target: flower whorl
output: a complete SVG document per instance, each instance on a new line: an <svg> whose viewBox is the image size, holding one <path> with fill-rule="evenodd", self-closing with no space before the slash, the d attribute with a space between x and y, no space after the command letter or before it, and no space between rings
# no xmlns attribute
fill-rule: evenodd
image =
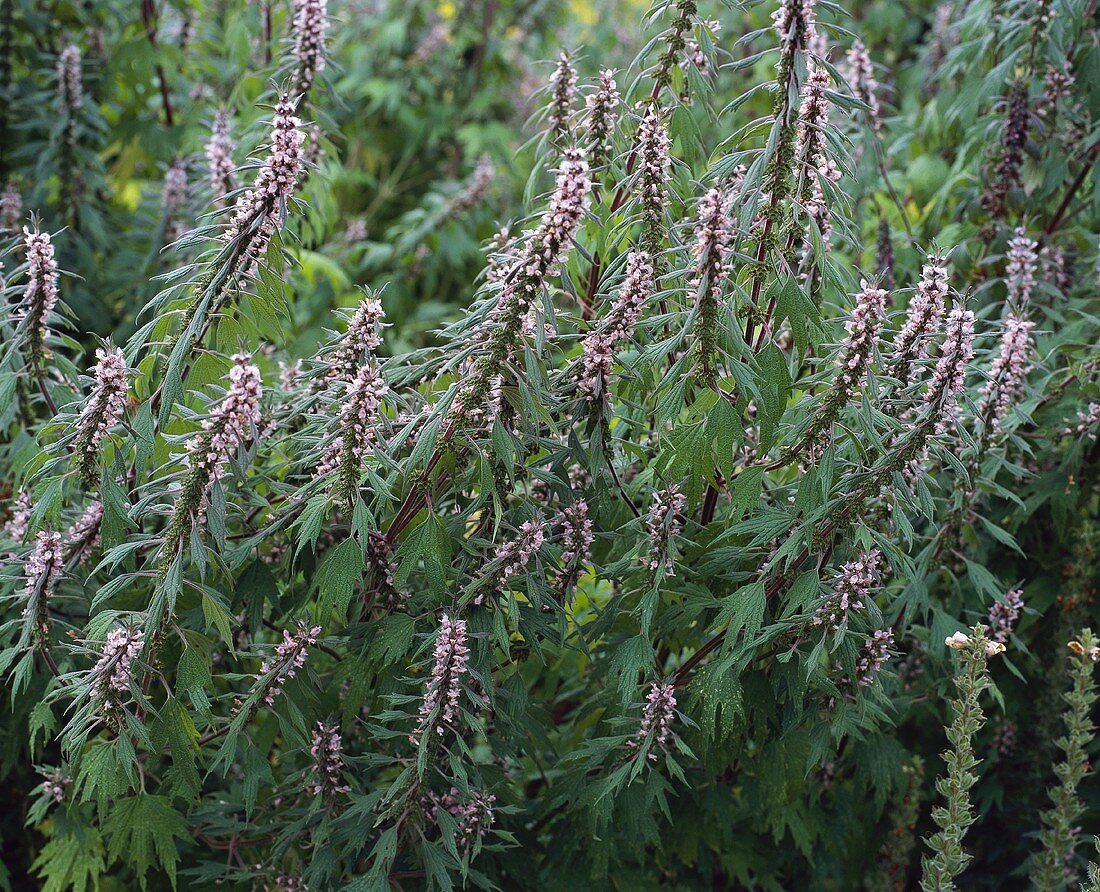
<svg viewBox="0 0 1100 892"><path fill-rule="evenodd" d="M894 641L894 634L892 629L881 629L876 631L865 643L856 662L856 675L855 682L858 687L866 687L873 684L878 674L889 660Z"/></svg>
<svg viewBox="0 0 1100 892"><path fill-rule="evenodd" d="M79 48L74 44L70 44L61 51L58 57L56 70L58 85L58 94L63 108L71 117L83 104L83 85L81 71L82 60Z"/></svg>
<svg viewBox="0 0 1100 892"><path fill-rule="evenodd" d="M53 586L62 569L63 563L62 540L60 533L41 531L36 534L36 541L34 550L24 564L24 595L29 598L37 593L46 601L53 593Z"/></svg>
<svg viewBox="0 0 1100 892"><path fill-rule="evenodd" d="M70 558L77 555L79 563L85 558L88 552L95 548L99 543L103 514L103 505L99 500L91 502L68 530L66 536L66 546Z"/></svg>
<svg viewBox="0 0 1100 892"><path fill-rule="evenodd" d="M298 670L304 666L308 655L308 648L316 646L321 630L320 626L308 627L303 623L299 623L293 636L287 629L282 630L283 639L275 648L273 654L262 662L259 674L256 677L257 683L263 686L261 700L266 706L271 706L280 694L287 681L294 678Z"/></svg>
<svg viewBox="0 0 1100 892"><path fill-rule="evenodd" d="M841 631L846 629L850 610L860 610L871 597L880 580L881 554L876 548L843 564L834 575L833 591L818 608L813 617L813 625L824 626L833 631Z"/></svg>
<svg viewBox="0 0 1100 892"><path fill-rule="evenodd" d="M587 210L591 186L588 166L583 152L575 147L564 151L550 204L537 227L524 238L502 279L503 284L482 334L485 342L451 407L451 417L457 425L485 420L485 407L494 389L499 389L504 364L513 353L524 326L525 316L535 300L566 255Z"/></svg>
<svg viewBox="0 0 1100 892"><path fill-rule="evenodd" d="M349 383L353 380L363 364L382 343L381 328L385 313L381 302L377 297L368 294L362 300L350 320L346 331L335 351L325 376L325 381L336 381Z"/></svg>
<svg viewBox="0 0 1100 892"><path fill-rule="evenodd" d="M647 740L651 743L646 757L653 762L657 760L656 749L667 750L677 703L673 684L667 683L653 682L647 698L639 728L633 739L628 742L631 748L640 748Z"/></svg>
<svg viewBox="0 0 1100 892"><path fill-rule="evenodd" d="M1019 225L1008 243L1006 273L1007 305L1015 311L1025 311L1030 301L1031 292L1035 285L1039 259L1037 242L1028 237L1025 225Z"/></svg>
<svg viewBox="0 0 1100 892"><path fill-rule="evenodd" d="M646 111L639 125L636 137L638 152L638 170L636 190L639 197L642 231L640 245L656 263L667 237L665 222L669 200L668 183L670 167L670 137L666 126L661 120L657 106L653 104Z"/></svg>
<svg viewBox="0 0 1100 892"><path fill-rule="evenodd" d="M341 736L336 725L327 725L319 720L312 734L310 752L313 762L312 766L313 778L306 788L311 795L329 798L350 791L350 787L342 782L343 761Z"/></svg>
<svg viewBox="0 0 1100 892"><path fill-rule="evenodd" d="M975 318L973 312L964 308L961 304L956 304L948 316L945 328L945 336L929 388L924 397L926 403L937 405L946 410L963 388L967 366L973 355L973 344L975 332Z"/></svg>
<svg viewBox="0 0 1100 892"><path fill-rule="evenodd" d="M781 51L787 53L797 46L804 50L816 37L816 18L813 0L780 0L779 6L772 15L772 20L781 45Z"/></svg>
<svg viewBox="0 0 1100 892"><path fill-rule="evenodd" d="M235 190L236 186L235 178L236 168L232 155L234 147L230 131L230 116L226 110L218 110L211 127L211 135L205 150L209 171L209 179L215 203L218 207L225 207L229 194Z"/></svg>
<svg viewBox="0 0 1100 892"><path fill-rule="evenodd" d="M984 413L995 427L999 427L1024 390L1027 377L1033 366L1032 354L1033 340L1030 333L1035 324L1013 313L1009 313L1004 322L999 354L991 367L989 379L983 388Z"/></svg>
<svg viewBox="0 0 1100 892"><path fill-rule="evenodd" d="M420 708L418 720L409 740L417 745L426 732L435 732L431 736L442 738L446 731L455 727L458 717L463 675L467 674L470 652L467 644L466 623L464 619L452 619L448 614L443 614L434 648L433 665Z"/></svg>
<svg viewBox="0 0 1100 892"><path fill-rule="evenodd" d="M297 94L306 94L312 86L317 74L323 70L325 65L325 39L328 28L327 9L327 0L298 0L292 26L294 40L292 54L297 63L294 85L294 89Z"/></svg>
<svg viewBox="0 0 1100 892"><path fill-rule="evenodd" d="M1022 588L1014 588L1007 592L1003 601L998 599L991 605L988 615L989 636L990 641L1001 644L1006 644L1024 607Z"/></svg>
<svg viewBox="0 0 1100 892"><path fill-rule="evenodd" d="M558 62L550 78L551 100L548 119L548 129L551 142L557 144L564 143L570 132L574 101L577 93L576 83L577 75L565 50L560 53Z"/></svg>
<svg viewBox="0 0 1100 892"><path fill-rule="evenodd" d="M612 69L601 70L599 88L586 97L586 114L584 130L589 140L588 151L589 164L593 167L601 167L606 160L610 149L611 139L619 116L618 109L621 99Z"/></svg>
<svg viewBox="0 0 1100 892"><path fill-rule="evenodd" d="M908 383L914 364L927 357L929 340L937 334L945 311L945 302L949 289L947 268L941 255L933 255L923 267L921 278L916 291L906 309L906 320L894 340L891 374L900 381L903 387Z"/></svg>
<svg viewBox="0 0 1100 892"><path fill-rule="evenodd" d="M109 346L96 349L97 362L91 371L94 381L92 390L76 422L77 432L74 443L74 450L78 457L80 474L88 484L94 481L100 447L109 430L122 420L127 406L128 374L124 356L120 348Z"/></svg>
<svg viewBox="0 0 1100 892"><path fill-rule="evenodd" d="M133 684L133 665L143 651L145 640L144 632L138 628L118 627L108 633L101 655L91 672L93 680L93 695L108 713L120 711L126 696L130 691Z"/></svg>
<svg viewBox="0 0 1100 892"><path fill-rule="evenodd" d="M358 488L361 466L368 452L377 441L377 422L388 388L377 367L372 362L362 366L349 384L337 420L337 432L317 470L317 477L324 477L336 470L340 471L339 489L349 500Z"/></svg>
<svg viewBox="0 0 1100 892"><path fill-rule="evenodd" d="M688 281L689 294L693 295L696 303L696 318L694 328L697 351L696 370L700 381L709 387L718 376L718 349L717 334L721 327L718 318L722 301L723 290L731 271L729 260L730 247L734 237L734 218L731 212L731 198L723 189L716 187L710 189L700 202L695 225L695 242L692 248L693 262Z"/></svg>
<svg viewBox="0 0 1100 892"><path fill-rule="evenodd" d="M33 508L29 492L23 489L19 494L11 507L11 513L2 530L4 537L16 542L22 542L27 533Z"/></svg>
<svg viewBox="0 0 1100 892"><path fill-rule="evenodd" d="M282 218L285 204L292 197L303 168L303 134L300 120L294 113L294 105L288 94L284 94L276 105L272 125L272 140L269 153L258 173L252 187L239 197L226 233L226 241L241 239L239 267L249 272L260 262Z"/></svg>
<svg viewBox="0 0 1100 892"><path fill-rule="evenodd" d="M671 574L673 570L673 559L671 543L681 531L683 525L682 516L688 502L676 483L666 489L655 492L653 502L648 512L645 525L652 551L643 557L649 570L654 573L663 567L666 573Z"/></svg>
<svg viewBox="0 0 1100 892"><path fill-rule="evenodd" d="M22 300L22 312L26 322L30 364L37 369L47 354L46 342L49 332L50 319L58 300L58 282L59 276L54 247L49 234L24 227L24 242L28 266L27 281Z"/></svg>

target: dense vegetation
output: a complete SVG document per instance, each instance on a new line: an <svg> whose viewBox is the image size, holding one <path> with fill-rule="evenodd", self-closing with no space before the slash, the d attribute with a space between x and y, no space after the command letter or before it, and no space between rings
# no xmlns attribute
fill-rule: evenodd
<svg viewBox="0 0 1100 892"><path fill-rule="evenodd" d="M201 889L1100 889L1091 836L1100 826L1100 787L1092 776L1100 531L1100 46L1096 0L995 0L747 3L345 0L0 0L0 666L6 697L0 716L0 888Z"/></svg>

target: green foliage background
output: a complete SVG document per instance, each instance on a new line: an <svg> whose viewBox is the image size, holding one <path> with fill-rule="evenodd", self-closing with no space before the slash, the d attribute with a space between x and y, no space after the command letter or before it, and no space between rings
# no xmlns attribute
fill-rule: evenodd
<svg viewBox="0 0 1100 892"><path fill-rule="evenodd" d="M18 640L22 567L32 540L4 542L8 705L0 714L0 887L62 889L334 888L668 889L914 888L922 836L929 836L957 662L943 642L1020 584L1027 608L994 675L975 749L981 762L962 888L1024 889L1058 752L1070 640L1083 625L1097 626L1100 441L1077 417L1100 399L1098 292L1100 61L1095 1L817 4L837 65L857 34L875 62L884 125L876 136L860 100L837 84L830 142L845 171L833 195L834 234L815 289L775 266L766 275L792 343L749 352L732 337L720 347L730 369L717 391L692 378L690 252L697 199L745 161L744 195L760 191L769 146L776 59L771 4L700 3L691 30L706 65L677 64L664 99L674 146L665 284L673 303L650 312L616 379L613 423L592 423L584 407L555 401L590 320L577 312L596 255L607 260L596 294L605 305L618 286L635 219L609 204L614 184L629 182L630 112L641 101L680 5L546 0L332 1L328 63L299 114L320 132L323 149L244 309L219 327L192 368L181 410L153 434L160 340L169 340L182 279L214 267L202 226L216 227L203 153L216 110L232 109L237 164L263 156L272 99L289 77L290 3L235 0L0 0L0 188L10 181L57 247L66 312L47 389L64 411L83 399L76 372L92 365L97 336L125 345L138 374L127 428L103 460L104 542L93 563L67 580L53 643L76 686L117 618L140 615L162 590L142 576L139 541L163 529L142 508L172 502L150 482L179 475L178 451L242 344L255 353L273 392L280 360L326 363L325 345L366 292L379 294L386 311L382 366L402 402L388 406L394 448L365 469L351 502L306 489L300 466L317 465L321 446L312 422L288 412L266 458L236 470L228 510L181 562L198 581L177 603L180 631L160 655L166 693L124 733L73 730L84 714ZM538 221L559 158L546 129L547 81L561 49L569 50L585 90L609 67L627 98L612 162L550 301L570 333L554 358L529 348L508 397L521 420L428 461L442 429L427 408L463 383L459 352L474 341L495 232ZM919 484L889 478L898 495L861 506L850 535L823 546L818 523L839 513L890 444L892 384L865 387L819 464L745 468L748 447L783 454L811 424L860 278L889 280L893 331L933 247L949 252L954 300L966 295L982 327L958 433ZM388 808L425 769L407 743L442 609L468 609L475 663L493 694L468 733L439 770L460 791L495 790L495 828L475 853L456 844L452 826L403 835ZM1066 260L1036 284L1036 366L995 447L973 459L975 407L997 349L1008 243L1018 224ZM36 395L21 403L26 368L0 364L0 490L8 517L22 488L34 492L36 528L65 529L81 507L54 421ZM570 598L555 590L560 547L551 543L495 611L470 605L500 547L544 504L564 504L574 463L592 475L585 492L599 523L591 564ZM840 688L871 626L830 645L808 622L842 560L876 546L892 569L868 614L898 630L897 650L876 685L847 699ZM1075 81L1053 118L1035 118L1003 213L988 214L981 203L999 157L1009 86L1021 77L1039 103L1048 67L1066 63ZM235 722L259 666L285 629L302 619L322 625L324 645L277 707ZM352 792L336 806L305 796L310 731L321 718L341 725ZM370 537L393 527L406 494L442 480L438 503L421 505L393 548L400 610L371 601ZM674 546L675 574L646 574L645 510L669 483L683 487L688 522ZM674 744L653 763L628 757L650 682L675 678L679 709ZM72 41L82 50L85 99L68 140L57 94L56 57ZM167 246L163 175L178 160L188 169L187 238ZM752 245L738 241L725 325L741 334ZM22 292L17 233L4 233L6 313ZM1080 840L1100 830L1100 785L1086 777ZM484 156L495 174L475 205L451 212ZM68 773L64 803L45 795L43 771ZM918 839L898 875L885 867L899 838ZM1084 844L1067 863L1067 876L1085 876ZM1055 14L1040 41L1033 22L1047 8Z"/></svg>

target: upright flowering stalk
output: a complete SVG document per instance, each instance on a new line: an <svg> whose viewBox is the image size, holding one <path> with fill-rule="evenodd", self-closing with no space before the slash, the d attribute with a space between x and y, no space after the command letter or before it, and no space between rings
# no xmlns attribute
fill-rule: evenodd
<svg viewBox="0 0 1100 892"><path fill-rule="evenodd" d="M882 125L880 108L877 98L878 84L870 57L862 41L857 38L846 54L844 76L854 96L867 106L868 119L876 134L881 134Z"/></svg>
<svg viewBox="0 0 1100 892"><path fill-rule="evenodd" d="M282 693L283 687L306 663L309 648L316 646L322 628L318 626L308 627L303 623L299 622L293 635L289 630L283 630L283 640L275 646L273 654L263 661L259 673L255 678L260 701L269 706L273 705L276 698Z"/></svg>
<svg viewBox="0 0 1100 892"><path fill-rule="evenodd" d="M558 583L564 596L569 593L582 573L584 566L591 558L591 546L594 540L593 525L586 500L582 498L576 500L562 510L561 524L559 536L562 549L561 561L562 571L558 578Z"/></svg>
<svg viewBox="0 0 1100 892"><path fill-rule="evenodd" d="M782 0L772 18L779 41L779 59L777 63L772 112L773 122L769 145L774 145L763 171L758 197L764 205L753 222L754 249L749 302L751 314L746 322L745 341L752 345L755 339L757 322L761 325L760 346L770 323L770 315L775 306L773 301L766 312L760 315L759 302L770 268L767 259L778 247L793 190L793 176L796 168L797 112L795 99L798 89L799 60L805 58L816 39L816 21L813 0Z"/></svg>
<svg viewBox="0 0 1100 892"><path fill-rule="evenodd" d="M1008 591L1003 600L995 601L988 613L989 639L995 643L1006 644L1014 629L1024 605L1022 589L1015 588Z"/></svg>
<svg viewBox="0 0 1100 892"><path fill-rule="evenodd" d="M827 151L826 130L828 126L829 112L826 91L830 86L830 77L823 67L812 65L802 90L798 124L796 153L801 181L799 200L817 226L823 241L827 246L831 229L830 215L822 182L836 183L841 173ZM808 233L803 240L803 250L807 255L813 244Z"/></svg>
<svg viewBox="0 0 1100 892"><path fill-rule="evenodd" d="M644 310L645 304L655 289L654 270L649 255L642 251L633 251L628 254L625 278L612 306L599 325L588 332L583 340L580 367L572 376L579 392L590 403L602 403L607 399L616 354L624 342L632 336Z"/></svg>
<svg viewBox="0 0 1100 892"><path fill-rule="evenodd" d="M452 423L460 426L481 418L494 386L502 374L504 366L511 357L523 329L524 317L564 258L580 225L588 205L591 183L584 153L575 147L565 150L550 205L537 228L525 237L508 272L504 276L499 296L483 335L483 343L467 379L461 387L452 407Z"/></svg>
<svg viewBox="0 0 1100 892"><path fill-rule="evenodd" d="M55 251L49 234L39 231L36 225L34 230L24 227L24 242L28 266L27 281L22 300L21 311L26 326L27 354L30 365L36 376L41 373L43 360L49 355L46 345L51 317L58 301L58 266L55 259Z"/></svg>
<svg viewBox="0 0 1100 892"><path fill-rule="evenodd" d="M318 73L323 70L325 63L325 39L328 27L327 10L327 0L298 0L292 24L293 47L292 54L297 64L297 68L294 78L294 93L301 95L308 93Z"/></svg>
<svg viewBox="0 0 1100 892"><path fill-rule="evenodd" d="M594 168L602 167L608 159L611 146L611 140L619 115L618 110L621 99L613 73L610 69L604 69L600 75L600 82L598 88L586 97L586 115L584 125L584 131L589 141L587 153L590 165Z"/></svg>
<svg viewBox="0 0 1100 892"><path fill-rule="evenodd" d="M954 880L965 868L972 857L963 847L963 838L976 817L971 806L970 791L978 779L974 772L979 763L973 749L973 739L986 721L980 702L980 694L991 685L987 665L988 656L1004 650L1004 646L990 642L985 636L983 626L975 626L971 635L957 633L946 640L945 644L959 653L961 664L953 679L960 696L951 703L953 719L946 732L951 748L942 753L948 772L937 780L936 788L947 804L933 808L932 817L940 830L925 841L932 854L922 859L921 889L925 892L941 892L954 888Z"/></svg>
<svg viewBox="0 0 1100 892"><path fill-rule="evenodd" d="M968 365L973 355L973 345L975 330L975 318L973 313L960 304L956 305L949 314L945 327L945 334L940 353L929 387L924 396L924 403L933 410L939 406L942 415L962 390Z"/></svg>
<svg viewBox="0 0 1100 892"><path fill-rule="evenodd" d="M164 559L160 573L165 573L177 550L195 523L203 523L210 489L223 475L231 459L241 447L255 436L261 419L260 408L262 385L259 371L247 354L234 355L226 395L202 423L201 429L186 445L189 467L176 500L173 518L166 533Z"/></svg>
<svg viewBox="0 0 1100 892"><path fill-rule="evenodd" d="M665 49L659 58L653 77L654 83L653 96L658 97L661 90L671 86L673 71L680 63L687 46L688 35L698 21L698 4L693 0L678 0L675 6L677 14L667 34Z"/></svg>
<svg viewBox="0 0 1100 892"><path fill-rule="evenodd" d="M342 781L343 766L342 741L337 726L318 721L311 738L310 754L312 759L312 778L306 788L311 795L323 797L330 800L341 794L349 792L351 788Z"/></svg>
<svg viewBox="0 0 1100 892"><path fill-rule="evenodd" d="M942 255L933 254L923 266L921 278L916 290L906 309L906 319L894 340L890 374L900 382L902 389L910 383L914 365L927 357L930 340L938 334L945 310L945 302L949 289L947 268Z"/></svg>
<svg viewBox="0 0 1100 892"><path fill-rule="evenodd" d="M96 350L97 364L90 370L94 381L92 389L75 423L76 435L73 444L73 450L77 458L78 472L87 485L93 485L97 478L98 460L102 443L111 429L123 419L127 407L128 373L123 354L120 348L108 346Z"/></svg>
<svg viewBox="0 0 1100 892"><path fill-rule="evenodd" d="M1033 887L1041 892L1058 892L1066 887L1065 865L1072 859L1079 829L1077 825L1086 807L1076 791L1091 770L1089 750L1095 731L1091 716L1097 695L1094 677L1095 664L1100 658L1100 642L1087 627L1068 645L1072 655L1070 666L1071 689L1062 697L1068 703L1064 715L1066 734L1055 743L1066 755L1054 770L1060 784L1048 790L1052 805L1041 816L1042 829L1040 835L1042 850L1032 860L1030 875Z"/></svg>
<svg viewBox="0 0 1100 892"><path fill-rule="evenodd" d="M211 135L205 150L209 173L209 180L216 207L222 208L227 205L228 195L236 189L235 175L236 167L233 158L234 145L230 131L230 117L228 111L220 110L216 112L211 129Z"/></svg>
<svg viewBox="0 0 1100 892"><path fill-rule="evenodd" d="M861 610L871 598L880 581L881 554L876 548L869 552L860 554L840 567L834 577L832 591L818 607L813 618L813 624L838 633L846 630L850 610Z"/></svg>
<svg viewBox="0 0 1100 892"><path fill-rule="evenodd" d="M75 44L69 44L58 56L56 71L58 87L58 94L62 109L68 114L68 127L75 127L75 116L83 104L83 84L81 71L82 63L81 52Z"/></svg>
<svg viewBox="0 0 1100 892"><path fill-rule="evenodd" d="M0 196L0 234L10 235L19 231L23 213L22 197L16 184L13 180L9 180Z"/></svg>
<svg viewBox="0 0 1100 892"><path fill-rule="evenodd" d="M337 430L317 471L317 477L323 477L339 469L338 491L352 504L359 489L359 480L363 462L368 452L377 442L377 423L388 388L376 366L371 363L362 367L347 388L347 393L341 406L337 421Z"/></svg>
<svg viewBox="0 0 1100 892"><path fill-rule="evenodd" d="M845 324L846 337L838 354L836 375L831 385L803 437L800 451L805 450L812 459L816 459L827 444L836 418L865 382L874 357L879 335L885 316L887 292L863 280L860 293L850 319Z"/></svg>
<svg viewBox="0 0 1100 892"><path fill-rule="evenodd" d="M177 158L168 168L165 175L162 196L162 211L165 223L164 244L171 244L188 231L180 218L186 204L188 184L186 170L182 161Z"/></svg>
<svg viewBox="0 0 1100 892"><path fill-rule="evenodd" d="M695 222L695 241L692 251L694 260L688 282L689 293L695 296L695 319L693 331L696 352L695 373L701 384L708 387L714 385L718 377L718 334L722 327L721 313L723 290L731 272L729 258L730 248L734 235L734 219L731 213L730 199L721 188L716 187L709 190L700 203Z"/></svg>
<svg viewBox="0 0 1100 892"><path fill-rule="evenodd" d="M991 368L989 379L983 388L982 417L994 428L999 428L1013 406L1023 393L1028 375L1033 367L1032 353L1033 341L1031 334L1033 323L1010 312L1004 320L1000 351Z"/></svg>
<svg viewBox="0 0 1100 892"><path fill-rule="evenodd" d="M658 106L652 103L646 110L639 125L636 136L638 167L635 189L639 199L642 232L639 241L640 246L652 259L656 267L662 267L661 254L667 243L668 232L667 221L669 199L668 184L670 168L670 138L665 124L661 119Z"/></svg>
<svg viewBox="0 0 1100 892"><path fill-rule="evenodd" d="M363 298L349 322L348 327L329 363L329 367L324 376L324 382L336 382L351 383L365 363L382 342L381 328L385 314L380 300L371 293Z"/></svg>
<svg viewBox="0 0 1100 892"><path fill-rule="evenodd" d="M89 504L80 516L68 530L65 537L66 555L68 560L75 560L77 564L82 563L87 556L99 543L103 512L103 503L97 500Z"/></svg>
<svg viewBox="0 0 1100 892"><path fill-rule="evenodd" d="M269 154L260 169L252 187L240 196L226 234L226 241L238 242L239 269L250 271L263 258L272 237L285 215L285 205L294 193L299 178L303 170L303 135L300 119L294 114L295 106L289 95L285 93L276 105L272 126L272 140Z"/></svg>
<svg viewBox="0 0 1100 892"><path fill-rule="evenodd" d="M565 145L569 140L574 103L577 93L576 83L577 75L565 50L560 53L558 62L550 78L551 103L549 108L548 125L550 143L559 146Z"/></svg>
<svg viewBox="0 0 1100 892"><path fill-rule="evenodd" d="M63 127L60 137L58 166L60 175L61 204L66 210L69 224L75 229L78 222L75 198L83 190L83 182L77 166L76 152L79 114L84 101L81 67L82 63L80 49L74 44L69 44L59 55L56 68L58 109Z"/></svg>
<svg viewBox="0 0 1100 892"><path fill-rule="evenodd" d="M456 729L459 716L459 707L463 676L468 672L470 651L467 645L466 621L462 619L452 619L448 614L443 614L434 649L434 662L419 711L419 716L410 740L418 746L427 733L429 742L432 738L441 740L447 731Z"/></svg>
<svg viewBox="0 0 1100 892"><path fill-rule="evenodd" d="M134 663L138 660L144 648L145 640L144 632L138 628L117 627L108 633L101 655L90 674L92 694L106 718L118 721L129 698L135 690Z"/></svg>
<svg viewBox="0 0 1100 892"><path fill-rule="evenodd" d="M667 750L672 736L672 726L675 719L676 701L674 684L653 682L644 707L640 725L634 737L627 744L632 748L644 753L649 761L657 761L657 750Z"/></svg>
<svg viewBox="0 0 1100 892"><path fill-rule="evenodd" d="M644 555L644 560L651 574L655 574L662 570L669 575L673 572L673 542L680 533L683 526L682 517L687 505L686 497L681 493L678 484L673 484L666 489L655 492L653 502L648 512L645 524L650 546L650 552Z"/></svg>
<svg viewBox="0 0 1100 892"><path fill-rule="evenodd" d="M48 606L53 594L55 584L62 571L64 561L61 535L55 532L41 531L37 535L34 550L24 565L25 582L23 592L25 601L24 617L31 625L31 638L37 646L45 645L49 628L49 617Z"/></svg>
<svg viewBox="0 0 1100 892"><path fill-rule="evenodd" d="M1031 292L1035 285L1039 260L1037 243L1028 237L1026 227L1021 224L1014 232L1013 238L1008 243L1006 271L1007 306L1018 312L1025 312L1030 301Z"/></svg>
<svg viewBox="0 0 1100 892"><path fill-rule="evenodd" d="M983 207L995 218L1002 218L1006 212L1006 199L1009 191L1020 184L1020 170L1023 160L1023 151L1026 144L1030 125L1029 90L1027 82L1021 79L1011 83L1007 104L1007 117L1001 138L1001 155L991 180L988 184L982 198Z"/></svg>

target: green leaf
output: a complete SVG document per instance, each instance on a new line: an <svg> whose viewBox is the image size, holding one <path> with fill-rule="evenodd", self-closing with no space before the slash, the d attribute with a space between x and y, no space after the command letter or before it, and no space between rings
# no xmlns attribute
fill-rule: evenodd
<svg viewBox="0 0 1100 892"><path fill-rule="evenodd" d="M344 617L350 604L358 589L365 566L361 548L353 538L349 538L328 552L316 571L314 584L319 594L320 608L323 614L333 610L339 617Z"/></svg>
<svg viewBox="0 0 1100 892"><path fill-rule="evenodd" d="M712 631L719 632L725 628L728 643L744 630L746 640L753 638L762 627L766 603L763 581L758 581L742 588L722 600L722 606L712 626Z"/></svg>
<svg viewBox="0 0 1100 892"><path fill-rule="evenodd" d="M141 888L146 888L146 877L150 868L157 867L165 872L174 888L176 884L176 866L180 859L176 840L185 840L191 837L184 818L165 797L141 793L116 801L108 812L103 826L108 838L108 855L112 861L121 857L136 871Z"/></svg>
<svg viewBox="0 0 1100 892"><path fill-rule="evenodd" d="M89 826L80 826L72 832L56 836L48 841L38 854L31 867L42 880L41 892L82 892L99 889L99 880L105 874L106 864L102 835L94 828Z"/></svg>

